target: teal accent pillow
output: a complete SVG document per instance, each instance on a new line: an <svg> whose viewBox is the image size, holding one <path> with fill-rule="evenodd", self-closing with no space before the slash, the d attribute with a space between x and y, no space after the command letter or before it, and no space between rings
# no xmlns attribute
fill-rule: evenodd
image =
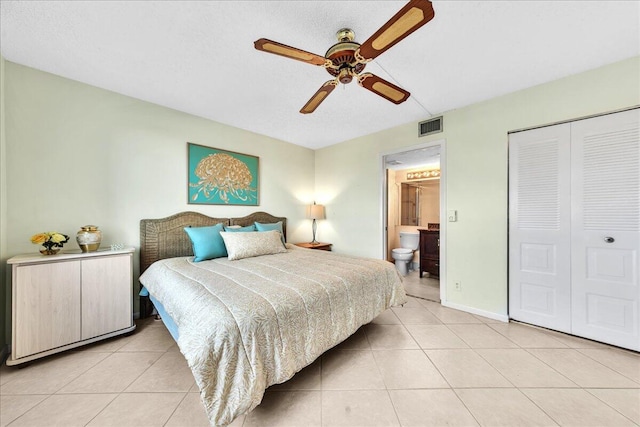
<svg viewBox="0 0 640 427"><path fill-rule="evenodd" d="M258 232L275 230L280 232L281 240L283 244L286 248L285 242L285 238L282 226L282 221L280 221L276 223L262 223L256 222L254 223L255 227Z"/></svg>
<svg viewBox="0 0 640 427"><path fill-rule="evenodd" d="M256 231L256 229L255 225L248 225L250 226L240 227L226 226L224 227L224 231L229 232L252 232Z"/></svg>
<svg viewBox="0 0 640 427"><path fill-rule="evenodd" d="M220 234L223 229L223 224L220 223L213 226L197 227L185 227L184 229L191 241L194 255L194 262L198 262L206 260L228 256L225 244Z"/></svg>

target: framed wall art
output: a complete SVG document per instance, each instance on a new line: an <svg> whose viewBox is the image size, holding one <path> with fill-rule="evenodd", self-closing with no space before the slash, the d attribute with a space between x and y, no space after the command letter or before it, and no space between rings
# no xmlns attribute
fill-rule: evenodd
<svg viewBox="0 0 640 427"><path fill-rule="evenodd" d="M213 148L187 142L188 152L188 204L240 205L259 206L259 157L230 151Z"/></svg>

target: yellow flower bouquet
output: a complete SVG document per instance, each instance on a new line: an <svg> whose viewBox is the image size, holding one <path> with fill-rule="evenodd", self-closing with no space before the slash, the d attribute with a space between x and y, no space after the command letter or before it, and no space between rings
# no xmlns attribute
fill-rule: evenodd
<svg viewBox="0 0 640 427"><path fill-rule="evenodd" d="M40 251L42 253L47 255L56 253L60 250L55 248L62 248L64 244L69 241L69 236L55 231L40 233L36 234L31 237L31 242L34 244L39 244L45 247L45 249Z"/></svg>

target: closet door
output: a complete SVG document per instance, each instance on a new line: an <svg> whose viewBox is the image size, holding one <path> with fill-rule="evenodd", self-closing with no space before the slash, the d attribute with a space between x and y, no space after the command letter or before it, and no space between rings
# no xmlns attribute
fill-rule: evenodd
<svg viewBox="0 0 640 427"><path fill-rule="evenodd" d="M578 121L572 124L572 148L571 163L573 187L572 230L572 333L578 335L640 351L640 319L639 315L640 289L638 274L640 239L640 138L639 133L640 109Z"/></svg>
<svg viewBox="0 0 640 427"><path fill-rule="evenodd" d="M568 167L570 160L570 124L562 124L509 135L509 316L514 319L570 333L571 322L570 255L570 175Z"/></svg>

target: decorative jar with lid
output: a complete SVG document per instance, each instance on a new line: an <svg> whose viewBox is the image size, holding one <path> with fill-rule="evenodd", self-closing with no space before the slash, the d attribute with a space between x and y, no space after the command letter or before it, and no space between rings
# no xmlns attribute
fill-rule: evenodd
<svg viewBox="0 0 640 427"><path fill-rule="evenodd" d="M77 242L82 252L92 252L97 251L100 245L102 237L101 231L94 225L88 225L80 227L82 228L77 232L76 237Z"/></svg>

